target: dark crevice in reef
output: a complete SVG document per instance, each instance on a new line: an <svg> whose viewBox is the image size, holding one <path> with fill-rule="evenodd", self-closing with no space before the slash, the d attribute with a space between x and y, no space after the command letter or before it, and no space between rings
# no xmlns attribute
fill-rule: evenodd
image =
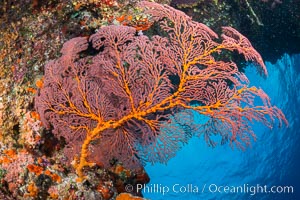
<svg viewBox="0 0 300 200"><path fill-rule="evenodd" d="M203 0L183 1L185 0L173 0L171 3L172 6L183 11L195 20L203 23L220 33L220 26L232 26L238 30L248 38L256 49L262 56L264 60L274 62L285 53L292 54L300 53L300 1L296 0L282 1L283 2L268 0L270 1L245 0L237 1L227 0L223 1Z"/></svg>

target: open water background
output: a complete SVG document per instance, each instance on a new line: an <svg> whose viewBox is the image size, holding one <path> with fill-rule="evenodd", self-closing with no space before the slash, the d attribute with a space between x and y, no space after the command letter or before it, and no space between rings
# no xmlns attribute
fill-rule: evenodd
<svg viewBox="0 0 300 200"><path fill-rule="evenodd" d="M300 55L285 55L274 64L266 63L269 74L266 79L259 76L254 67L250 66L246 68L246 74L250 81L250 85L254 85L263 89L270 97L273 104L282 109L286 116L289 122L289 126L280 128L277 125L271 130L260 124L254 124L253 127L257 136L257 141L253 143L251 148L249 148L245 151L233 150L227 145L211 148L207 146L203 138L192 138L188 145L184 146L177 154L177 156L169 161L168 165L157 164L153 166L149 165L145 167L151 179L148 190L143 191L144 197L155 200L188 200L209 199L213 200L226 199L244 199L281 200L300 199L300 155L300 121L299 117L300 111ZM257 183L261 186L265 185L270 189L271 186L293 186L293 194L283 193L256 193L251 186L257 187ZM248 192L235 194L229 193L210 192L209 189L215 192L216 186L240 186L248 188ZM198 192L188 191L196 187L198 187ZM169 189L169 191L163 194L162 188ZM161 191L153 191L155 187ZM182 192L178 191L182 185Z"/></svg>

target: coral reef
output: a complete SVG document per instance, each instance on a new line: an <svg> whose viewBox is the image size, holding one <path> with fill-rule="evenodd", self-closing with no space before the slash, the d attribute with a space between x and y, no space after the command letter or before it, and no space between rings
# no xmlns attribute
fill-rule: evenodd
<svg viewBox="0 0 300 200"><path fill-rule="evenodd" d="M75 1L67 0L36 1L24 0L26 1L4 0L0 5L0 75L1 79L0 86L0 137L1 157L7 162L6 150L14 149L15 153L24 151L33 158L25 164L17 163L18 160L13 160L11 164L15 163L16 169L20 169L20 172L14 173L15 177L6 172L9 167L7 163L1 161L0 167L2 184L0 188L0 194L6 197L2 199L24 199L26 194L29 199L36 195L44 199L49 195L54 197L55 193L48 194L45 187L43 190L36 182L37 177L41 177L37 180L43 180L41 174L36 173L27 173L26 170L33 169L25 166L39 166L37 160L41 157L46 157L47 162L53 167L43 167L43 174L46 173L46 180L51 180L54 176L49 176L48 169L54 174L63 174L61 184L51 181L51 188L59 191L60 197L69 196L71 191L59 189L65 182L69 180L67 174L70 172L63 170L63 165L55 162L55 159L59 160L60 154L55 152L65 144L59 142L51 133L41 129L41 123L39 120L39 116L33 109L33 99L38 89L42 87L44 66L48 60L56 58L59 54L59 50L64 42L71 38L79 36L93 34L96 29L108 22L103 16L110 12L113 13L112 9L117 9L114 7L91 8L88 4L78 8L74 5ZM85 19L86 14L83 13L93 14L91 16L98 19L100 23L90 23L92 20L85 23L81 20ZM12 182L17 183L18 180L23 180L19 187L14 191L12 186ZM28 174L25 181L21 177ZM134 11L138 17L138 11ZM113 179L108 176L107 180ZM114 192L116 191L113 186L112 188ZM74 198L78 195L74 193ZM135 179L133 176L129 179ZM76 191L81 190L77 188Z"/></svg>
<svg viewBox="0 0 300 200"><path fill-rule="evenodd" d="M191 20L187 15L168 6L147 2L143 2L138 5L143 7L146 14L150 14L153 20L159 23L162 30L166 33L168 37L135 35L136 30L130 27L113 25L100 28L97 33L88 38L97 54L83 57L79 54L89 49L87 38L81 37L74 38L65 43L61 51L62 55L59 59L50 61L45 68L44 84L35 99L35 106L45 127L52 130L57 138L64 138L67 144L65 148L65 154L70 163L75 157L74 166L80 180L84 180L84 168L94 166L96 162L105 167L109 166L111 160L116 160L127 167L137 167L144 162L166 162L196 131L200 131L199 135L204 134L207 141L211 146L216 143L211 138L212 134L219 134L222 138L222 143L229 142L239 148L247 147L255 136L248 124L255 120L271 127L275 119L287 123L284 114L276 107L271 105L268 96L260 89L253 87L248 87L248 81L244 74L239 72L236 64L231 61L216 60L214 54L221 54L225 51L236 51L243 55L247 61L253 61L261 74L267 74L262 58L246 38L233 28L223 26L222 43L215 42L217 35L205 25ZM210 120L205 125L198 127L194 124L192 111L209 116ZM254 99L260 99L264 105L254 106ZM178 83L173 83L171 77L177 78Z"/></svg>
<svg viewBox="0 0 300 200"><path fill-rule="evenodd" d="M235 54L228 56L235 49L246 56L246 60L258 62L258 69L263 75L266 71L259 55L252 47L246 38L231 28L225 28L222 38L216 38L216 34L205 26L195 22L182 13L167 6L148 3L140 4L140 0L51 0L47 1L31 0L3 0L0 4L0 193L0 199L141 199L142 194L135 189L138 183L145 184L149 182L149 177L141 165L146 161L154 162L158 161L165 162L171 157L175 156L177 151L195 132L204 137L208 144L212 146L227 142L240 148L245 148L256 135L246 126L247 121L258 120L271 127L276 117L285 121L281 112L270 104L268 97L259 89L252 87L247 89L247 80L230 60L240 61ZM223 24L243 28L240 18L254 24L250 28L257 30L262 27L269 27L266 13L278 14L281 9L287 9L285 2L273 1L248 1L249 7L245 6L245 1L218 1L210 0L192 1L186 6L178 5L183 1L175 0L172 5L183 8L195 20L203 22L219 33ZM63 120L71 120L73 116L50 112L41 104L54 100L45 98L48 89L55 89L55 80L63 86L56 90L67 89L78 92L81 88L83 93L90 97L95 92L105 92L104 101L101 108L89 98L84 104L80 94L73 92L70 98L80 112L87 113L88 104L97 118L99 111L107 113L103 116L103 123L112 128L101 131L97 129L90 139L85 138L86 134L81 129L74 138L74 129L80 129L76 121L70 126L61 127ZM77 85L69 86L61 80L76 77L72 72L83 72L77 81L91 85ZM209 119L206 124L198 125L192 124L196 112L207 115ZM95 129L98 122L93 119L83 118L83 126ZM113 58L117 57L116 52L123 56L126 51L130 58L119 57L123 61L117 69ZM253 107L253 98L263 100L262 107ZM222 142L212 140L212 135L221 133ZM255 15L265 26L260 26L255 23L255 17L250 11L250 6ZM134 190L130 194L126 194L126 184L131 184ZM66 97L54 94L55 104ZM112 45L120 42L118 51L111 51ZM85 76L87 72L93 74L93 78L87 81ZM118 41L105 42L110 38L117 35ZM55 76L49 78L49 73L57 68ZM295 6L291 10L292 16L299 16L293 12L299 8ZM162 4L169 4L170 0L157 0ZM60 104L52 108L63 112ZM96 68L90 71L93 65L101 65L102 69ZM133 145L128 149L122 139ZM249 108L241 106L242 101L249 104ZM129 33L124 37L118 36L119 33ZM181 36L182 40L175 39L176 34ZM156 64L155 70L150 70L152 64ZM196 47L200 40L204 46ZM68 69L67 64L77 67ZM263 43L254 37L254 42ZM236 119L240 119L239 123L233 124ZM126 71L120 79L122 70ZM74 83L75 79L66 82ZM283 16L275 20L289 17ZM149 65L141 65L144 61ZM84 142L89 148L84 148ZM191 26L184 26L185 22ZM271 12L262 12L267 9Z"/></svg>

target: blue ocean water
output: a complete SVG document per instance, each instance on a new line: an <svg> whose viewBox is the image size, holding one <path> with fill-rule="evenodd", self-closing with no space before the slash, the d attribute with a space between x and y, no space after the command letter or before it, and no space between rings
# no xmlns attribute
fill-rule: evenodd
<svg viewBox="0 0 300 200"><path fill-rule="evenodd" d="M253 146L245 151L233 150L227 145L211 148L207 146L203 138L192 138L188 145L178 152L176 157L170 160L167 165L157 164L153 166L147 164L146 169L151 179L151 181L143 191L145 198L156 200L162 199L166 200L231 199L275 199L279 200L288 199L300 199L300 162L299 158L300 148L300 121L299 117L300 109L300 55L285 55L276 62L276 64L266 63L269 74L266 80L258 75L255 68L250 66L246 68L246 75L250 80L251 84L262 88L270 97L272 103L283 110L289 122L289 126L280 128L276 126L271 130L260 124L256 124L252 127L257 135L257 141L251 145ZM263 192L265 186L268 192L272 186L277 186L272 189L278 193ZM239 192L233 192L231 186L235 187L240 186ZM291 186L288 194L286 186Z"/></svg>

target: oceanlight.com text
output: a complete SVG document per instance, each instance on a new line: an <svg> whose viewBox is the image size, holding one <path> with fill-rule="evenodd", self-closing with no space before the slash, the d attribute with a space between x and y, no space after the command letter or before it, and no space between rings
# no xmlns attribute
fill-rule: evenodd
<svg viewBox="0 0 300 200"><path fill-rule="evenodd" d="M277 194L290 194L294 192L294 186L270 186L257 184L255 185L245 184L232 186L228 185L208 184L199 185L191 184L182 184L176 183L172 185L156 184L136 184L136 190L145 194L149 193L165 195L169 193L177 194L184 193L202 193L225 194L247 194L251 195L262 194L270 194L268 193ZM127 192L132 192L134 189L133 185L128 184L125 188Z"/></svg>

